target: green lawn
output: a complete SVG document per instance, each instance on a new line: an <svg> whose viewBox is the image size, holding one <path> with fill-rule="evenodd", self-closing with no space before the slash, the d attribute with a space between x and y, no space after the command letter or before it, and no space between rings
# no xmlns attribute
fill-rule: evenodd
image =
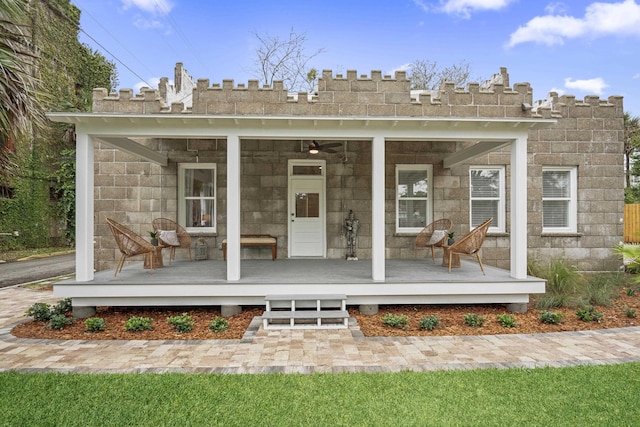
<svg viewBox="0 0 640 427"><path fill-rule="evenodd" d="M0 426L349 426L432 426L455 425L484 426L558 426L562 425L631 426L640 421L640 362L620 365L563 368L454 371L388 374L241 375L157 374L102 374L0 373Z"/></svg>

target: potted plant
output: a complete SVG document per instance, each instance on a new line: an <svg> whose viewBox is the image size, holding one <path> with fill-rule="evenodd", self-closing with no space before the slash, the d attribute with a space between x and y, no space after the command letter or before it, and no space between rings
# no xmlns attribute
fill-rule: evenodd
<svg viewBox="0 0 640 427"><path fill-rule="evenodd" d="M454 234L456 234L452 231L448 233L448 238L447 245L451 245L455 242L454 238Z"/></svg>
<svg viewBox="0 0 640 427"><path fill-rule="evenodd" d="M158 246L158 235L157 231L151 231L149 232L151 239L151 244L155 246Z"/></svg>

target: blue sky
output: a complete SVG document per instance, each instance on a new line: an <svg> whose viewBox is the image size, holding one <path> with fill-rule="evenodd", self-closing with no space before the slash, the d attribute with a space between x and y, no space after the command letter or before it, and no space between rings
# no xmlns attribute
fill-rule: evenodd
<svg viewBox="0 0 640 427"><path fill-rule="evenodd" d="M507 67L511 83L528 82L532 84L534 100L545 99L551 91L574 95L581 100L587 95L597 95L604 99L612 95L623 95L625 110L633 116L640 115L640 0L571 0L559 1L537 0L353 0L310 2L295 0L71 0L82 11L80 39L116 63L119 74L119 88L132 88L137 92L142 85L156 87L160 77L173 78L175 63L180 61L194 78L208 78L212 84L231 78L237 85L259 77L253 72L257 41L254 33L286 37L292 29L307 36L306 49L309 54L321 48L325 51L313 59L311 65L320 70L330 69L336 74L356 69L359 75L379 70L388 75L417 60L434 62L443 67L466 62L471 66L472 81L481 81L498 72L500 67Z"/></svg>

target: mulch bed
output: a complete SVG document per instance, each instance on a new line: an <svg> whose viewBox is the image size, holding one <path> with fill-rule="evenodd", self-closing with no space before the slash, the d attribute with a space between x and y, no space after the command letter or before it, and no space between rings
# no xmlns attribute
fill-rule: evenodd
<svg viewBox="0 0 640 427"><path fill-rule="evenodd" d="M550 310L564 314L564 321L559 325L544 324L538 319L542 310L535 309L532 302L527 313L510 313L516 319L516 328L504 328L495 317L508 312L503 305L420 305L380 306L378 315L370 316L361 315L356 306L349 309L350 315L356 319L361 331L367 337L384 336L445 336L468 335L522 334L592 330L636 326L640 325L640 292L632 296L627 295L626 290L622 290L612 305L596 307L603 315L601 322L585 322L578 319L574 308L562 308ZM253 318L262 314L263 307L244 307L242 313L228 318L229 328L226 332L212 332L208 327L212 320L221 313L219 307L186 307L180 308L150 307L99 307L96 316L104 319L108 328L104 332L86 333L84 321L80 320L62 330L51 330L47 323L30 321L17 325L12 331L13 335L20 338L99 340L192 340L241 339ZM196 321L192 332L179 334L166 321L167 317L180 315L186 311ZM125 330L124 323L132 316L153 318L153 331L130 332ZM381 319L387 313L407 315L410 319L407 329L394 328L385 325ZM428 315L437 315L440 319L440 326L432 331L420 330L419 320ZM470 327L465 324L464 317L468 313L478 314L486 319L483 327ZM635 310L639 317L630 319L626 312L627 308Z"/></svg>

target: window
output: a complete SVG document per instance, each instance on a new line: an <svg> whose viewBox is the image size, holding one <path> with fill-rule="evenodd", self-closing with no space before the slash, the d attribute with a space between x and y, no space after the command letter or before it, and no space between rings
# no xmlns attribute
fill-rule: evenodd
<svg viewBox="0 0 640 427"><path fill-rule="evenodd" d="M543 177L542 181L543 199L543 232L577 232L577 168L573 167L560 168L554 167L543 167Z"/></svg>
<svg viewBox="0 0 640 427"><path fill-rule="evenodd" d="M178 170L178 221L182 225L190 232L216 232L216 165L213 163L197 163L195 164L180 164Z"/></svg>
<svg viewBox="0 0 640 427"><path fill-rule="evenodd" d="M471 228L476 227L489 218L494 218L489 229L494 232L505 232L505 168L502 166L498 167L492 166L490 167L471 167L469 172L470 176L470 220Z"/></svg>
<svg viewBox="0 0 640 427"><path fill-rule="evenodd" d="M403 232L412 233L421 231L426 225L432 222L432 165L396 165L396 232Z"/></svg>

